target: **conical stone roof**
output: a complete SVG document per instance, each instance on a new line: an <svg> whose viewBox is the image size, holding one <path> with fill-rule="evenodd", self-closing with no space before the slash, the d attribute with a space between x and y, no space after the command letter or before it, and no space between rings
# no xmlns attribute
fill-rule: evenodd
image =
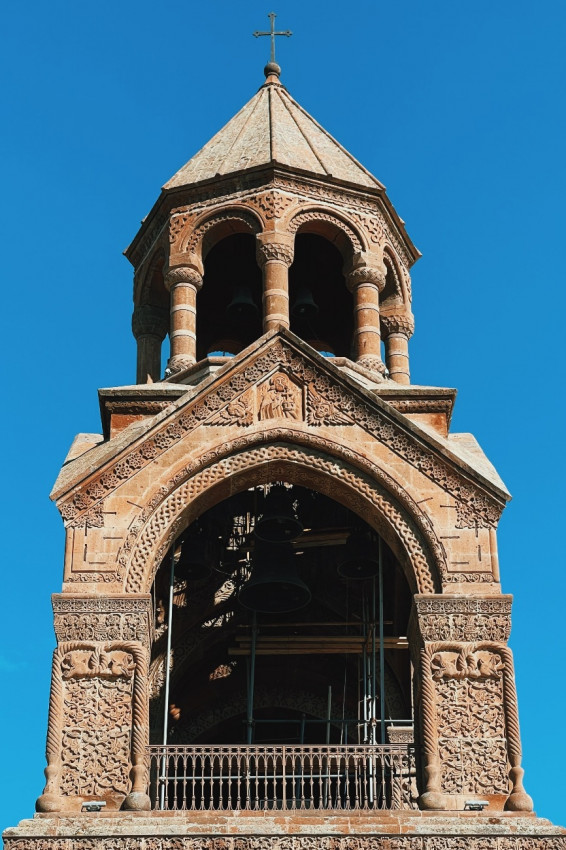
<svg viewBox="0 0 566 850"><path fill-rule="evenodd" d="M164 185L165 191L261 166L277 164L315 175L374 189L383 189L382 185L294 100L273 72L256 94L207 144Z"/></svg>

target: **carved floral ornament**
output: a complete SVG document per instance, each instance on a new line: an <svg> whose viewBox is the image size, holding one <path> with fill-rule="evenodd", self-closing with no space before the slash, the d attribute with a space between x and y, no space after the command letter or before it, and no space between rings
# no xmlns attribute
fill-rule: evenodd
<svg viewBox="0 0 566 850"><path fill-rule="evenodd" d="M208 424L219 424L217 420L225 417L228 425L233 414L228 411L228 405L244 422L247 415L244 393L277 371L295 384L306 386L306 423L311 426L342 424L347 421L354 423L437 484L455 499L458 528L495 527L504 506L473 484L462 474L417 441L402 425L392 421L386 412L343 387L338 381L281 339L276 339L272 345L205 395L198 395L176 411L169 420L161 423L110 467L105 469L100 475L58 505L64 520L70 525L81 526L88 524L99 528L103 525L102 500L125 481L197 427Z"/></svg>
<svg viewBox="0 0 566 850"><path fill-rule="evenodd" d="M522 786L521 749L512 654L509 648L501 643L483 641L474 643L436 642L425 645L421 652L422 675L421 688L422 730L426 789L421 799L425 808L436 808L443 794L494 794L509 795L506 808L515 811L532 811L532 801Z"/></svg>
<svg viewBox="0 0 566 850"><path fill-rule="evenodd" d="M145 755L148 733L148 710L147 687L148 667L147 652L138 642L92 642L73 641L62 643L54 653L46 751L47 761L45 790L38 801L38 811L60 811L62 797L120 795L145 795L146 780Z"/></svg>

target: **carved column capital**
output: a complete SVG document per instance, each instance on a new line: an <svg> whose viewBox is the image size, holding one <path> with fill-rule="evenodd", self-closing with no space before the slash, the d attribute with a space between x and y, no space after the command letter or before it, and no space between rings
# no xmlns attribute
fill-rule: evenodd
<svg viewBox="0 0 566 850"><path fill-rule="evenodd" d="M382 334L384 338L393 334L400 334L410 339L414 332L414 317L409 313L397 313L395 314L381 314L381 322Z"/></svg>
<svg viewBox="0 0 566 850"><path fill-rule="evenodd" d="M512 595L499 595L491 597L472 598L464 596L460 597L438 595L415 595L411 621L416 626L422 642L437 641L461 641L465 642L487 640L505 643L509 637L511 626L511 617Z"/></svg>
<svg viewBox="0 0 566 850"><path fill-rule="evenodd" d="M346 279L349 290L353 292L359 286L363 284L370 284L376 286L380 293L385 285L385 268L372 267L363 265L356 268L349 272Z"/></svg>
<svg viewBox="0 0 566 850"><path fill-rule="evenodd" d="M132 331L136 341L142 336L148 335L158 337L161 342L168 332L169 320L169 312L167 309L149 305L139 305L134 308L132 319Z"/></svg>
<svg viewBox="0 0 566 850"><path fill-rule="evenodd" d="M194 287L197 292L201 289L203 281L203 277L198 270L191 266L177 266L172 268L168 269L164 280L166 288L170 291L176 287L184 285L189 285Z"/></svg>
<svg viewBox="0 0 566 850"><path fill-rule="evenodd" d="M256 256L258 264L262 269L268 262L276 262L284 265L288 268L292 264L294 256L294 243L292 239L286 235L271 232L259 234L256 238Z"/></svg>
<svg viewBox="0 0 566 850"><path fill-rule="evenodd" d="M52 597L55 631L58 642L98 640L109 641L115 640L138 641L148 649L150 645L152 629L151 614L152 610L151 597L147 595L137 595L102 597L67 596L66 594L57 594Z"/></svg>

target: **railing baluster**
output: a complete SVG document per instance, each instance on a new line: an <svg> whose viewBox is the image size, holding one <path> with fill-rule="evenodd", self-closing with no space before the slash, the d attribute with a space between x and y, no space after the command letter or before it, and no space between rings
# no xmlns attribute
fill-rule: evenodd
<svg viewBox="0 0 566 850"><path fill-rule="evenodd" d="M284 746L232 746L228 745L162 746L153 745L148 748L147 771L148 792L155 810L233 811L283 808L293 810L387 809L395 810L416 808L414 745L393 745L315 746L296 745Z"/></svg>

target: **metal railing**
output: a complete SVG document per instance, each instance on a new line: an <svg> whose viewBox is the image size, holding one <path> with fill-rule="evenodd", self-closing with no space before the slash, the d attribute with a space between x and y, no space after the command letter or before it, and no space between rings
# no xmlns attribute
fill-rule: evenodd
<svg viewBox="0 0 566 850"><path fill-rule="evenodd" d="M240 810L376 810L411 809L416 807L415 772L415 754L413 745L391 744L358 746L276 746L241 746L219 745L185 746L149 746L149 772L152 807L157 810L223 811Z"/></svg>

